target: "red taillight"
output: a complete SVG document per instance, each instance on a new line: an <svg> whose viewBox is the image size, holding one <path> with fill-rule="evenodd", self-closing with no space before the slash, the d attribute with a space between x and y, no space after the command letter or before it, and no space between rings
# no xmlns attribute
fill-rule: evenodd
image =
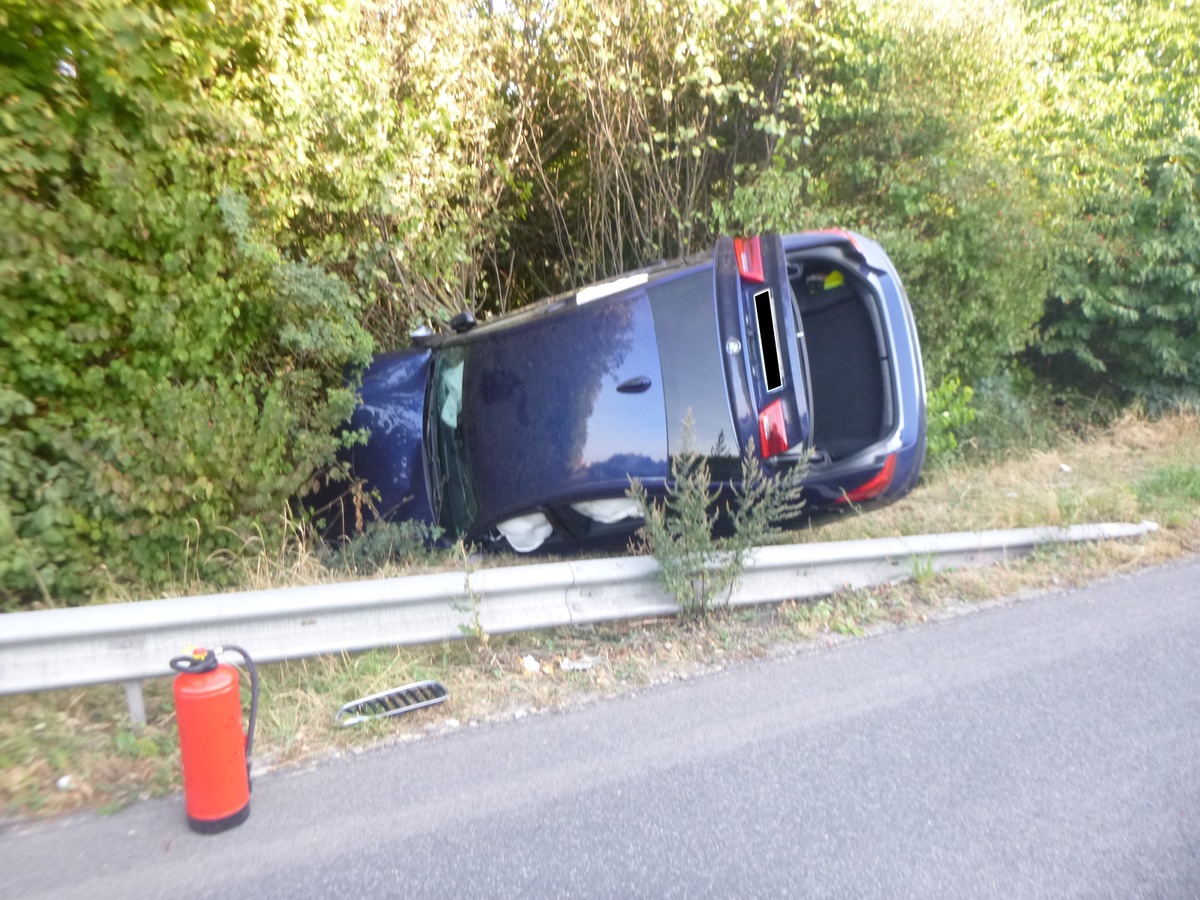
<svg viewBox="0 0 1200 900"><path fill-rule="evenodd" d="M896 458L894 454L888 456L882 469L877 475L858 487L844 494L836 501L839 503L862 502L876 498L882 494L890 484L895 472Z"/></svg>
<svg viewBox="0 0 1200 900"><path fill-rule="evenodd" d="M839 238L849 243L860 256L864 255L863 250L858 241L856 235L843 229L826 229L814 233L825 234Z"/></svg>
<svg viewBox="0 0 1200 900"><path fill-rule="evenodd" d="M761 283L765 281L761 250L760 240L758 236L747 238L734 238L734 246L739 272L744 279Z"/></svg>
<svg viewBox="0 0 1200 900"><path fill-rule="evenodd" d="M761 455L765 459L784 452L789 449L782 399L778 399L762 410L759 417L759 423Z"/></svg>

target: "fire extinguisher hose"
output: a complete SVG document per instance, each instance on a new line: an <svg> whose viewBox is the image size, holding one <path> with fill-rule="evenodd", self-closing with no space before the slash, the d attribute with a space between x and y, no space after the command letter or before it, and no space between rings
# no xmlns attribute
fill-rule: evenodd
<svg viewBox="0 0 1200 900"><path fill-rule="evenodd" d="M251 687L251 702L245 748L246 755L247 777L249 781L253 743L258 710L259 692L259 680L255 664L246 650L236 645L225 645L214 652L219 653L226 650L234 651L240 654L245 662L250 675Z"/></svg>

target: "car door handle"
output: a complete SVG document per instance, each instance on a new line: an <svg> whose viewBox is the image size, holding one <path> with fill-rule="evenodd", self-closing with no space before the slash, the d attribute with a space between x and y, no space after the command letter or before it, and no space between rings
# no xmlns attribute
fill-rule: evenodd
<svg viewBox="0 0 1200 900"><path fill-rule="evenodd" d="M651 385L650 379L645 376L636 376L625 381L617 387L618 391L624 393L640 393L649 389Z"/></svg>

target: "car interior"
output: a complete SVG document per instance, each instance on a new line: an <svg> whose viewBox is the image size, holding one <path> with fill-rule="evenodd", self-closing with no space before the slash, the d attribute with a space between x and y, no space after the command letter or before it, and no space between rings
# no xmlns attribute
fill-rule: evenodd
<svg viewBox="0 0 1200 900"><path fill-rule="evenodd" d="M813 443L817 457L834 461L849 457L883 438L894 426L895 417L888 351L884 338L879 304L870 285L854 272L829 259L805 256L788 260L788 275L804 332L810 372L812 399Z"/></svg>

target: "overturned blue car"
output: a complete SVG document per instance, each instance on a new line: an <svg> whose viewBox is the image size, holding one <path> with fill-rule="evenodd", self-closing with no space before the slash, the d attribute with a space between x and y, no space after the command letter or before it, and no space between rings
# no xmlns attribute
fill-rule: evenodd
<svg viewBox="0 0 1200 900"><path fill-rule="evenodd" d="M806 511L895 500L914 488L925 453L925 390L919 344L909 303L891 261L877 243L851 232L831 231L718 240L713 252L623 275L479 324L463 314L448 334L415 334L408 348L378 355L366 372L351 427L367 431L367 442L348 451L351 470L370 492L381 519L419 521L476 545L523 552L614 544L641 527L640 509L625 495L634 477L654 496L669 485L671 456L685 448L685 419L693 423L689 447L706 455L714 478L727 485L740 476L740 455L752 444L768 473L807 460Z"/></svg>

